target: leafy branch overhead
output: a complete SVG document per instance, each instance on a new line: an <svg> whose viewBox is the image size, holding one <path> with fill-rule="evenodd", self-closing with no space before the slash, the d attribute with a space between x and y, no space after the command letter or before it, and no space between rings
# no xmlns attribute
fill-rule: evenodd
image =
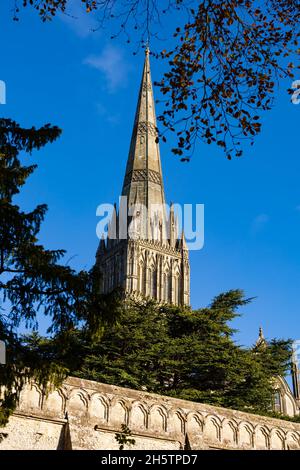
<svg viewBox="0 0 300 470"><path fill-rule="evenodd" d="M242 155L244 140L254 141L254 137L261 131L261 112L271 109L277 82L284 77L294 78L292 56L299 55L300 2L296 0L209 0L81 0L87 13L96 12L100 28L112 21L117 32L112 37L124 34L128 42L135 41L139 45L152 38L161 39L161 33L169 36L162 42L164 50L152 54L166 62L167 71L157 83L164 97L164 109L159 119L162 125L160 136L165 140L167 132L175 133L177 142L172 151L186 161L190 158L198 141L218 145L229 158ZM33 6L44 21L50 19L59 12L69 14L70 0L15 0L17 19L20 6ZM176 30L168 32L169 24L177 23Z"/></svg>

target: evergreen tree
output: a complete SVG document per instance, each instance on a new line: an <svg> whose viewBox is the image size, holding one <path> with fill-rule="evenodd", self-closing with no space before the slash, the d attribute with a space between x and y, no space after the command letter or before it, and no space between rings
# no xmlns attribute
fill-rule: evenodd
<svg viewBox="0 0 300 470"><path fill-rule="evenodd" d="M289 368L291 348L291 341L272 340L265 348L244 348L236 344L233 339L234 330L229 324L238 314L237 309L249 302L238 289L217 296L209 307L193 311L187 308L167 306L160 306L151 301L143 304L134 302L124 308L116 324L106 330L101 340L92 346L77 332L74 338L74 343L64 359L74 356L75 349L78 357L77 363L70 367L71 374L82 378L139 389L185 399L248 411L264 413L270 411L273 393L273 380L276 375L284 375Z"/></svg>
<svg viewBox="0 0 300 470"><path fill-rule="evenodd" d="M23 128L10 119L0 119L0 339L5 341L7 346L7 364L0 367L0 387L4 386L5 391L1 401L0 424L5 423L9 414L14 408L20 392L25 382L32 376L44 388L50 382L57 385L66 374L68 370L55 359L51 351L44 351L27 344L17 335L17 329L22 325L36 329L38 325L37 320L38 313L48 316L50 324L49 331L60 338L59 346L60 352L64 350L75 327L79 326L93 337L102 333L105 324L114 320L113 312L117 313L116 297L105 298L99 295L96 282L97 273L81 271L77 273L69 267L58 263L65 254L64 250L47 250L38 240L39 230L47 209L46 205L38 205L32 212L24 212L13 200L37 166L33 164L27 166L21 162L22 154L31 155L32 151L56 140L61 133L60 129L48 124L38 129L33 127L29 129Z"/></svg>

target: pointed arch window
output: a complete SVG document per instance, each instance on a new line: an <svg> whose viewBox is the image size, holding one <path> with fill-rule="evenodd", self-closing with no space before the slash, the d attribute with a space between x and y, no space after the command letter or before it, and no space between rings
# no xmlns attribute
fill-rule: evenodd
<svg viewBox="0 0 300 470"><path fill-rule="evenodd" d="M155 300L157 297L157 270L154 268L151 274L152 274L152 280L151 285L152 289L151 290L151 295Z"/></svg>
<svg viewBox="0 0 300 470"><path fill-rule="evenodd" d="M176 275L174 281L174 299L176 304L180 305L181 303L181 282L180 273L176 273Z"/></svg>
<svg viewBox="0 0 300 470"><path fill-rule="evenodd" d="M280 413L282 412L282 404L281 395L279 390L276 390L274 394L274 411Z"/></svg>
<svg viewBox="0 0 300 470"><path fill-rule="evenodd" d="M163 276L163 280L162 293L162 300L164 301L168 300L166 298L166 275L164 272Z"/></svg>
<svg viewBox="0 0 300 470"><path fill-rule="evenodd" d="M168 278L168 294L169 302L172 302L172 275L170 271Z"/></svg>
<svg viewBox="0 0 300 470"><path fill-rule="evenodd" d="M168 280L169 274L168 270L165 274L164 272L164 284L163 289L164 295L163 295L165 303L166 301L167 303L169 299L168 298Z"/></svg>
<svg viewBox="0 0 300 470"><path fill-rule="evenodd" d="M138 276L139 282L139 290L141 294L145 294L146 277L146 273L144 263L139 263L139 272Z"/></svg>
<svg viewBox="0 0 300 470"><path fill-rule="evenodd" d="M157 271L155 267L151 267L153 268L149 269L149 294L152 298L156 299L157 295Z"/></svg>

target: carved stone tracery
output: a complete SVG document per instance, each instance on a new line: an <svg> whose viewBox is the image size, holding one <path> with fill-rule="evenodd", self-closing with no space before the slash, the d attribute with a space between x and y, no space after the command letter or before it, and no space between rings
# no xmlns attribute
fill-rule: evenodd
<svg viewBox="0 0 300 470"><path fill-rule="evenodd" d="M159 173L153 170L150 170L142 169L140 170L134 170L128 174L126 176L124 186L126 186L132 182L145 181L149 181L158 184L162 184L161 177Z"/></svg>
<svg viewBox="0 0 300 470"><path fill-rule="evenodd" d="M142 134L144 135L148 133L152 136L156 138L158 134L156 126L152 123L147 121L142 121L138 123L137 129L137 133L138 135Z"/></svg>
<svg viewBox="0 0 300 470"><path fill-rule="evenodd" d="M144 81L142 85L142 91L150 91L152 90L151 83L148 82L148 83Z"/></svg>

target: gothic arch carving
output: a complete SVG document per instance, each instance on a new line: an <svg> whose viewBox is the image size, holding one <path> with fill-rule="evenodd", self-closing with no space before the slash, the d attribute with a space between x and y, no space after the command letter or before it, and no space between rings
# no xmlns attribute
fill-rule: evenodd
<svg viewBox="0 0 300 470"><path fill-rule="evenodd" d="M180 408L171 408L171 410L169 412L170 415L176 413L181 415L179 416L183 417L181 418L186 421L188 417L188 414L184 409Z"/></svg>
<svg viewBox="0 0 300 470"><path fill-rule="evenodd" d="M251 423L245 422L244 423L243 421L239 423L238 428L239 431L238 436L239 440L239 444L246 448L252 448L254 447L254 443L255 433L254 428Z"/></svg>
<svg viewBox="0 0 300 470"><path fill-rule="evenodd" d="M153 431L167 431L167 425L168 413L166 409L163 406L154 404L150 407L149 424L149 425Z"/></svg>
<svg viewBox="0 0 300 470"><path fill-rule="evenodd" d="M79 388L77 389L73 389L70 394L68 400L66 404L66 411L68 412L68 416L75 420L79 420L82 416L86 416L88 411L89 403L89 398L88 393L84 390Z"/></svg>
<svg viewBox="0 0 300 470"><path fill-rule="evenodd" d="M174 302L180 304L181 302L181 276L178 270L176 269L175 268L174 283Z"/></svg>
<svg viewBox="0 0 300 470"><path fill-rule="evenodd" d="M148 273L149 287L149 293L152 298L156 299L157 297L157 290L158 292L157 285L158 278L157 273L157 266L153 264L149 267Z"/></svg>
<svg viewBox="0 0 300 470"><path fill-rule="evenodd" d="M140 249L139 256L139 261L143 263L145 263L146 259L145 249L141 248L143 249Z"/></svg>
<svg viewBox="0 0 300 470"><path fill-rule="evenodd" d="M285 448L285 434L278 429L277 428L273 428L270 433L270 448L273 449L280 450L284 450Z"/></svg>
<svg viewBox="0 0 300 470"><path fill-rule="evenodd" d="M292 416L297 415L298 411L298 406L296 401L286 381L283 377L277 376L275 382L274 391L279 394L280 398L280 408L279 412Z"/></svg>
<svg viewBox="0 0 300 470"><path fill-rule="evenodd" d="M49 393L47 395L43 395L42 405L42 409L47 413L49 413L53 414L53 412L57 413L59 417L60 417L64 416L66 407L66 403L67 399L65 392L60 387L59 389L53 390Z"/></svg>
<svg viewBox="0 0 300 470"><path fill-rule="evenodd" d="M109 420L111 424L116 424L120 425L122 424L126 424L128 425L131 406L130 402L129 401L122 398L117 397L113 397L111 401L111 404L109 410Z"/></svg>
<svg viewBox="0 0 300 470"><path fill-rule="evenodd" d="M222 425L221 421L218 416L214 415L208 415L205 417L204 428L204 435L209 438L213 440L216 440L221 441L221 429Z"/></svg>
<svg viewBox="0 0 300 470"><path fill-rule="evenodd" d="M178 432L182 434L185 434L186 430L186 424L187 420L186 413L181 410L182 409L178 409L176 410L171 412L171 416L173 419L173 423L175 431L176 432Z"/></svg>
<svg viewBox="0 0 300 470"><path fill-rule="evenodd" d="M108 399L104 396L96 392L91 395L90 402L90 415L105 420L103 421L108 421L109 417L109 411L110 403Z"/></svg>
<svg viewBox="0 0 300 470"><path fill-rule="evenodd" d="M157 269L158 265L157 261L157 257L155 253L151 252L150 253L148 260L148 268L152 270Z"/></svg>
<svg viewBox="0 0 300 470"><path fill-rule="evenodd" d="M137 401L137 400L133 402L132 403L130 417L130 427L137 428L142 428L147 429L148 427L149 413L149 409L147 405L143 402Z"/></svg>
<svg viewBox="0 0 300 470"><path fill-rule="evenodd" d="M77 394L83 397L83 399L87 405L90 399L90 396L86 390L82 388L75 388L75 387L70 389L67 398L69 402L73 396Z"/></svg>
<svg viewBox="0 0 300 470"><path fill-rule="evenodd" d="M131 401L129 399L118 396L113 396L110 401L110 406L114 406L115 404L120 403L124 405L127 409L130 409L131 407Z"/></svg>
<svg viewBox="0 0 300 470"><path fill-rule="evenodd" d="M141 294L145 294L146 292L146 263L144 258L141 254L141 256L138 263L138 290Z"/></svg>
<svg viewBox="0 0 300 470"><path fill-rule="evenodd" d="M294 432L287 432L286 435L286 449L288 450L292 450L299 449L300 443L300 437L298 433Z"/></svg>
<svg viewBox="0 0 300 470"><path fill-rule="evenodd" d="M134 408L132 407L137 405L141 406L144 409L147 414L149 414L150 410L150 408L146 402L144 401L139 400L135 400L131 402L131 408Z"/></svg>
<svg viewBox="0 0 300 470"><path fill-rule="evenodd" d="M79 388L72 388L70 392L68 398L68 405L74 397L78 396L84 404L86 408L88 408L88 404L90 399L90 397L87 391L83 389Z"/></svg>
<svg viewBox="0 0 300 470"><path fill-rule="evenodd" d="M165 302L171 302L172 300L172 271L170 266L170 269L166 268L164 269L163 274L163 298Z"/></svg>
<svg viewBox="0 0 300 470"><path fill-rule="evenodd" d="M180 276L181 274L181 268L179 262L179 260L175 260L174 263L174 275L176 276Z"/></svg>
<svg viewBox="0 0 300 470"><path fill-rule="evenodd" d="M232 443L236 445L237 445L238 441L238 425L236 421L231 419L224 419L222 423L222 439L223 443Z"/></svg>
<svg viewBox="0 0 300 470"><path fill-rule="evenodd" d="M265 449L269 450L270 448L270 431L268 427L266 426L257 425L255 428L255 445L256 449Z"/></svg>
<svg viewBox="0 0 300 470"><path fill-rule="evenodd" d="M21 409L31 408L32 409L41 410L42 406L43 395L41 390L39 386L36 384L32 382L28 382L24 387L20 394L19 407Z"/></svg>
<svg viewBox="0 0 300 470"><path fill-rule="evenodd" d="M188 433L192 431L197 433L200 432L202 433L204 428L204 418L201 413L195 412L191 412L187 413L187 431Z"/></svg>

